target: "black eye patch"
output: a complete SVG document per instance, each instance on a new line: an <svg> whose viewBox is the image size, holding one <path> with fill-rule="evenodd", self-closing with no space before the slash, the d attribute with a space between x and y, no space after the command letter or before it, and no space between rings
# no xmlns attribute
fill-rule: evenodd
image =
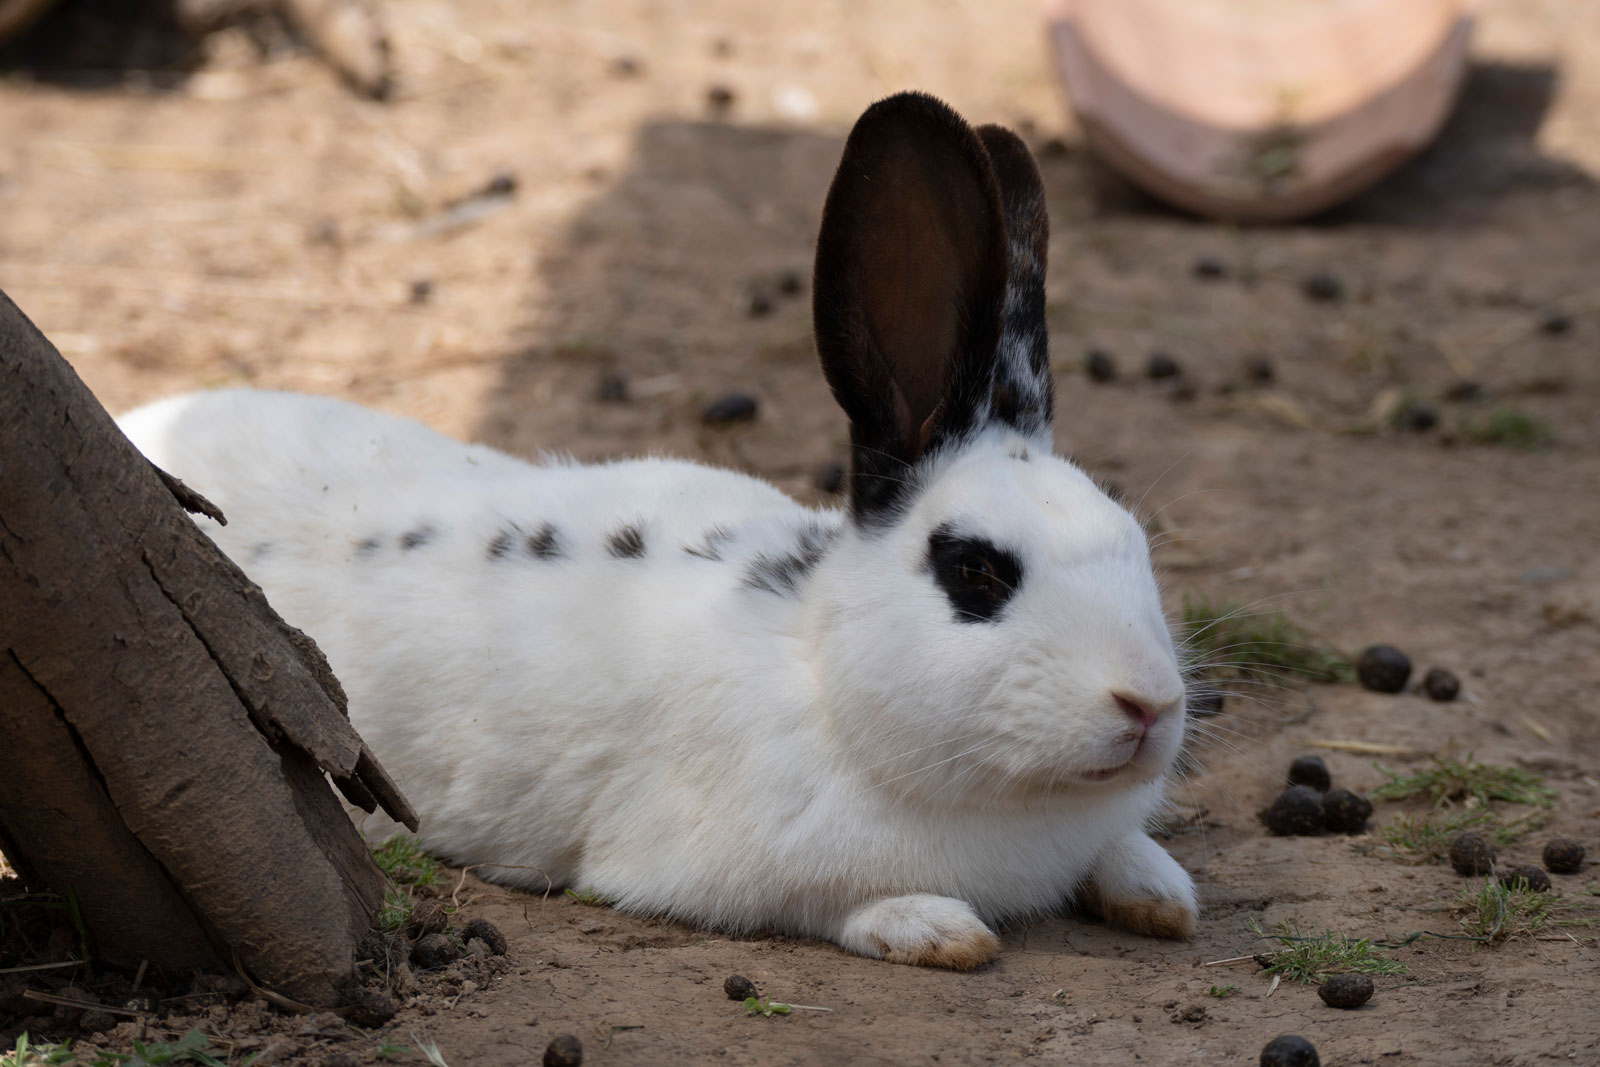
<svg viewBox="0 0 1600 1067"><path fill-rule="evenodd" d="M928 564L933 575L951 602L958 621L970 623L992 621L1016 591L1022 578L1022 568L1015 555L985 539L962 536L946 525L934 530L928 538Z"/></svg>

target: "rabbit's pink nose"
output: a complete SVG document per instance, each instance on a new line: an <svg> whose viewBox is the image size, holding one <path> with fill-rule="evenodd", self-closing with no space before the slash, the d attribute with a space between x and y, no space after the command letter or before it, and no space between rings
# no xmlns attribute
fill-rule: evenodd
<svg viewBox="0 0 1600 1067"><path fill-rule="evenodd" d="M1144 703L1119 693L1112 694L1119 708L1146 730L1154 723L1161 713L1160 709L1152 709Z"/></svg>

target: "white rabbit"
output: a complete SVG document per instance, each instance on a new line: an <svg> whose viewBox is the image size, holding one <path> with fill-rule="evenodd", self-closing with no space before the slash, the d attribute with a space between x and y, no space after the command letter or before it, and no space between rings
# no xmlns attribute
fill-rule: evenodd
<svg viewBox="0 0 1600 1067"><path fill-rule="evenodd" d="M1040 175L1021 140L999 127L972 128L938 100L908 92L874 104L854 127L827 199L816 258L814 322L823 370L851 425L852 462L846 511L810 511L756 478L656 458L591 466L552 461L538 466L443 438L417 424L327 399L251 390L204 393L163 401L126 416L122 428L153 461L218 502L231 524L201 522L287 618L317 639L349 693L351 719L421 815L422 845L453 863L537 867L484 871L508 885L589 887L621 909L741 932L784 931L827 938L862 956L964 969L992 960L999 944L987 923L1055 911L1075 895L1121 928L1187 938L1197 913L1191 878L1144 833L1184 734L1184 690L1140 525L1053 449L1043 283L1048 226Z"/></svg>

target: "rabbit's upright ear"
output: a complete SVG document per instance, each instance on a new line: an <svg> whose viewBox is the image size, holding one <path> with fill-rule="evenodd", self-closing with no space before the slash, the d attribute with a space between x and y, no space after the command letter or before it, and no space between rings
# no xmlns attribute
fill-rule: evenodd
<svg viewBox="0 0 1600 1067"><path fill-rule="evenodd" d="M965 434L988 418L1006 295L1008 251L1000 188L991 160L977 134L945 104L920 93L901 93L869 107L852 130L827 198L818 243L814 283L814 328L821 362L834 396L849 417L852 443L851 506L857 521L870 522L893 514L913 464L934 447Z"/></svg>
<svg viewBox="0 0 1600 1067"><path fill-rule="evenodd" d="M1050 225L1041 175L1028 148L1016 134L998 125L983 125L976 130L991 161L999 184L1008 239L1008 283L996 363L991 417L1009 424L1026 435L1042 435L1048 449L1053 409L1053 381L1050 373L1045 288Z"/></svg>

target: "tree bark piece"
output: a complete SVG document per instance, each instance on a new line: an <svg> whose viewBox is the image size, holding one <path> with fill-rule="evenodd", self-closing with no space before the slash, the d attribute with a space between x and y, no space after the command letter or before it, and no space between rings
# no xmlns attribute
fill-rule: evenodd
<svg viewBox="0 0 1600 1067"><path fill-rule="evenodd" d="M100 954L128 964L144 958L170 969L238 959L262 985L313 1005L332 1005L354 977L355 943L371 926L383 894L382 877L322 775L331 775L353 802L416 828L415 816L347 721L344 695L316 644L280 619L257 588L196 528L158 472L134 449L68 366L10 300L0 293L0 728L0 824L25 868L57 890L73 887Z"/></svg>

